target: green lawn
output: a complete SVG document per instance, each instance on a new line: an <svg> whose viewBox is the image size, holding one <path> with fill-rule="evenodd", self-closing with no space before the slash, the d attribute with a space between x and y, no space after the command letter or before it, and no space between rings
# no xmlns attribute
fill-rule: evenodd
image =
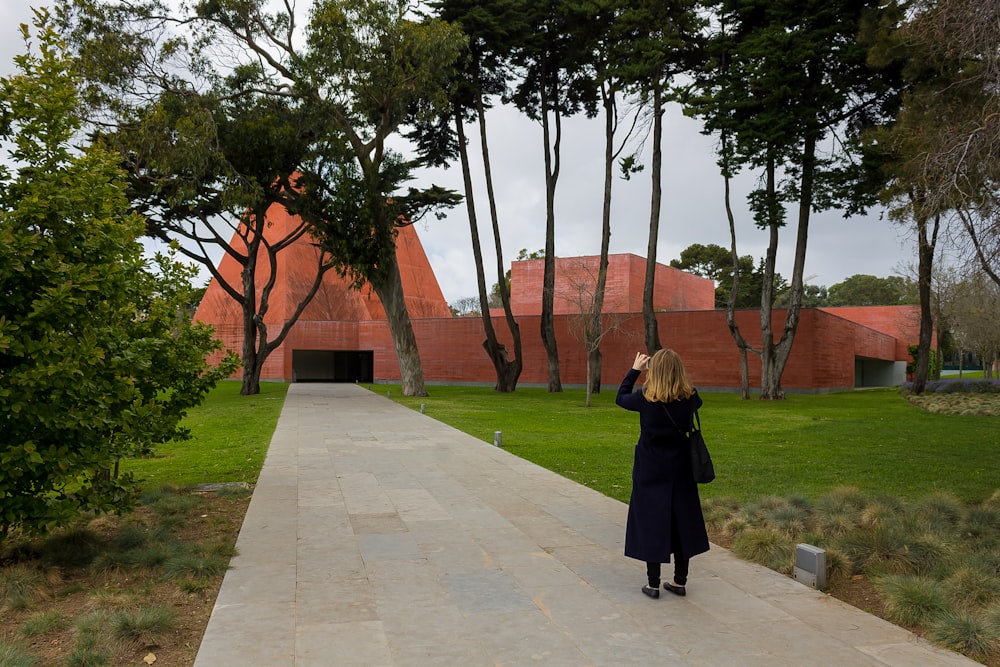
<svg viewBox="0 0 1000 667"><path fill-rule="evenodd" d="M240 396L240 381L225 381L216 386L202 405L190 410L184 424L191 432L191 440L168 443L157 448L156 456L148 459L130 459L122 461L122 472L133 471L146 489L167 485L182 487L204 483L233 482L256 483L283 404L288 383L261 382L261 393L254 396Z"/></svg>
<svg viewBox="0 0 1000 667"><path fill-rule="evenodd" d="M743 502L762 496L798 496L813 499L835 488L849 486L868 493L915 500L936 492L946 492L965 502L981 502L1000 487L1000 452L997 417L940 415L928 413L910 404L894 389L874 389L822 395L792 395L782 402L743 401L736 393L705 394L701 417L703 430L716 464L717 480L701 487L703 498L728 497ZM495 431L501 431L504 449L625 502L629 497L632 450L638 435L637 416L615 406L613 388L593 397L591 408L585 408L582 388L551 395L543 388L520 388L512 394L500 394L488 387L430 386L430 397L402 397L399 385L376 385L372 389L416 410L423 404L428 415L492 444Z"/></svg>

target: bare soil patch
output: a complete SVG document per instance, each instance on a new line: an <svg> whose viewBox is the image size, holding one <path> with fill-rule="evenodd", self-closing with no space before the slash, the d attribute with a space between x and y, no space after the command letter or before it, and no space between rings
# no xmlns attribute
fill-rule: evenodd
<svg viewBox="0 0 1000 667"><path fill-rule="evenodd" d="M127 641L114 649L110 662L103 663L114 667L150 664L171 666L193 664L225 573L180 578L170 577L157 567L122 567L102 568L92 563L78 567L48 564L40 550L40 540L15 540L3 550L0 568L9 571L13 568L36 570L43 574L41 586L30 597L30 601L11 604L10 596L0 604L0 642L17 646L36 659L38 665L53 666L70 664L70 657L80 649L80 633L74 622L98 610L135 609L153 605L170 609L175 617L169 630L157 636L153 642ZM210 493L189 494L196 500L185 511L171 518L171 540L179 544L196 545L206 544L217 550L233 549L251 494L236 496ZM84 524L90 531L110 543L123 526L138 527L154 534L162 519L141 506L133 514L122 517L100 517ZM44 632L27 634L26 629L45 612L57 614L66 621Z"/></svg>

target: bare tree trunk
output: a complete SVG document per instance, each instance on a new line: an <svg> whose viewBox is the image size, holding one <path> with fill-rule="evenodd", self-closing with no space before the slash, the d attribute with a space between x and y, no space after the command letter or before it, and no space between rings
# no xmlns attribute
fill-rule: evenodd
<svg viewBox="0 0 1000 667"><path fill-rule="evenodd" d="M924 390L928 379L930 366L930 357L933 323L931 296L931 288L935 247L940 224L940 214L934 216L934 220L930 230L928 230L929 220L924 217L917 220L918 238L918 289L920 304L920 326L918 340L918 350L912 384L912 393L921 394Z"/></svg>
<svg viewBox="0 0 1000 667"><path fill-rule="evenodd" d="M469 218L473 252L476 267L480 304L480 312L486 338L482 344L494 366L496 375L496 390L502 392L510 392L514 390L520 371L520 351L515 364L510 362L506 348L498 342L490 314L476 210L466 139L461 110L455 109L455 120L467 207Z"/></svg>
<svg viewBox="0 0 1000 667"><path fill-rule="evenodd" d="M661 344L658 333L658 324L654 308L654 291L658 236L662 197L662 120L664 111L663 106L661 83L656 81L653 92L653 139L651 163L651 194L649 228L647 248L643 300L644 339L647 353L652 354L661 348Z"/></svg>
<svg viewBox="0 0 1000 667"><path fill-rule="evenodd" d="M512 338L514 349L514 357L512 361L505 347L497 350L502 358L498 367L498 360L493 361L498 370L496 390L500 392L514 392L522 369L522 345L519 328L511 310L509 289L506 281L496 200L494 191L486 127L486 112L481 95L477 95L476 99L481 149L483 158L484 176L488 199L495 247L498 288L507 326ZM488 350L492 357L493 352Z"/></svg>
<svg viewBox="0 0 1000 667"><path fill-rule="evenodd" d="M727 171L724 178L725 182L725 206L730 229L731 251L731 257L733 265L733 278L726 311L726 317L727 325L739 351L741 375L741 395L744 400L748 400L750 396L748 364L748 354L749 345L740 330L735 318L735 312L741 280L739 258L737 248L735 224L735 220L731 204L731 180ZM727 138L723 137L724 143Z"/></svg>
<svg viewBox="0 0 1000 667"><path fill-rule="evenodd" d="M241 306L243 317L243 334L242 351L243 373L240 395L255 395L260 393L260 374L263 363L258 357L258 337L261 326L266 337L266 328L264 324L262 314L258 313L256 287L256 267L261 240L260 235L250 229L251 222L255 224L258 217L254 214L246 218L245 235L247 250L241 274L242 284L242 295Z"/></svg>
<svg viewBox="0 0 1000 667"><path fill-rule="evenodd" d="M803 151L798 212L797 233L789 300L787 308L784 328L779 341L773 345L769 367L762 372L768 378L767 397L763 386L761 398L776 399L784 399L784 392L780 384L780 379L789 359L800 317L804 285L803 280L810 218L812 207L812 194L814 185L815 165L816 134L811 132L806 135ZM772 342L769 335L768 343Z"/></svg>
<svg viewBox="0 0 1000 667"><path fill-rule="evenodd" d="M775 220L769 220L769 243L766 251L760 311L760 326L762 338L761 347L761 390L760 399L765 400L783 399L784 395L780 385L780 374L775 363L775 348L772 325L774 294L774 280L779 231L779 223ZM775 165L773 157L769 157L766 169L766 180L767 196L772 203L776 198L775 187Z"/></svg>
<svg viewBox="0 0 1000 667"><path fill-rule="evenodd" d="M540 321L540 335L547 354L548 368L548 392L562 392L557 344L554 329L554 297L555 273L554 229L555 225L554 200L560 165L559 159L561 135L561 124L559 111L554 111L555 125L555 136L554 143L550 143L550 129L547 94L543 75L543 84L541 88L541 100L546 190L546 228L542 299L542 311Z"/></svg>
<svg viewBox="0 0 1000 667"><path fill-rule="evenodd" d="M243 305L243 340L241 353L243 370L240 395L255 395L260 393L260 374L262 366L258 359L257 348L257 336L258 328L255 321L256 315L253 311L252 301Z"/></svg>
<svg viewBox="0 0 1000 667"><path fill-rule="evenodd" d="M602 317L608 270L608 257L611 231L610 227L614 161L615 157L614 140L617 122L616 89L612 83L601 88L605 113L604 189L603 193L602 214L601 248L591 316L591 324L587 329L591 334L585 342L585 346L588 351L588 388L590 393L601 393L602 357L599 341L602 337ZM590 405L588 393L587 405Z"/></svg>
<svg viewBox="0 0 1000 667"><path fill-rule="evenodd" d="M386 273L385 279L372 286L380 300L386 313L389 328L398 360L402 383L402 392L404 396L426 396L423 373L417 345L406 305L398 263L393 256Z"/></svg>

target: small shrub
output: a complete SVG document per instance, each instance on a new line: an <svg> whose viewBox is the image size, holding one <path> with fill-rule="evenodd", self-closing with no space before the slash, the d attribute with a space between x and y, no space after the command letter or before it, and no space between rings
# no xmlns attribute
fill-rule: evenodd
<svg viewBox="0 0 1000 667"><path fill-rule="evenodd" d="M965 511L965 515L958 529L962 536L980 543L984 546L995 548L1000 544L1000 508L994 508L985 506L971 507Z"/></svg>
<svg viewBox="0 0 1000 667"><path fill-rule="evenodd" d="M857 525L857 515L842 513L830 514L825 512L818 515L814 515L814 525L816 530L828 538L840 536L844 535L856 529Z"/></svg>
<svg viewBox="0 0 1000 667"><path fill-rule="evenodd" d="M110 544L110 548L116 551L122 552L133 551L143 547L149 542L149 534L144 528L134 525L129 525L121 528L116 534Z"/></svg>
<svg viewBox="0 0 1000 667"><path fill-rule="evenodd" d="M143 646L157 644L173 629L176 617L173 611L167 608L155 606L115 612L110 619L111 630L114 637L119 640L125 642L136 643Z"/></svg>
<svg viewBox="0 0 1000 667"><path fill-rule="evenodd" d="M736 539L732 551L742 558L757 563L774 570L786 573L790 572L794 561L794 545L785 534L772 528L750 528L740 534Z"/></svg>
<svg viewBox="0 0 1000 667"><path fill-rule="evenodd" d="M952 543L933 532L925 532L907 538L906 551L909 562L913 565L914 573L930 576L943 575L952 570L959 561L955 548Z"/></svg>
<svg viewBox="0 0 1000 667"><path fill-rule="evenodd" d="M782 499L774 496L767 496L745 504L738 512L746 521L750 526L759 527L769 525L772 516L788 506L786 502Z"/></svg>
<svg viewBox="0 0 1000 667"><path fill-rule="evenodd" d="M847 578L854 574L854 565L850 558L842 551L836 548L826 549L826 554L827 570L829 579L840 578Z"/></svg>
<svg viewBox="0 0 1000 667"><path fill-rule="evenodd" d="M50 610L35 614L28 618L21 627L21 633L26 636L31 637L48 634L62 630L70 626L70 621L63 614L56 610ZM0 665L5 664L0 659Z"/></svg>
<svg viewBox="0 0 1000 667"><path fill-rule="evenodd" d="M194 554L182 554L170 559L163 566L165 576L170 579L178 579L190 576L195 577L205 577L223 574L229 569L229 558L209 555L201 556Z"/></svg>
<svg viewBox="0 0 1000 667"><path fill-rule="evenodd" d="M0 599L6 607L19 610L27 609L35 600L43 596L45 591L45 579L40 571L25 565L19 564L0 569Z"/></svg>
<svg viewBox="0 0 1000 667"><path fill-rule="evenodd" d="M236 556L238 552L235 545L228 540L219 540L215 541L198 543L195 548L195 552L204 556L222 558L229 560Z"/></svg>
<svg viewBox="0 0 1000 667"><path fill-rule="evenodd" d="M1000 577L994 576L978 568L968 566L959 568L942 583L956 607L971 609L987 607L1000 601Z"/></svg>
<svg viewBox="0 0 1000 667"><path fill-rule="evenodd" d="M203 578L185 578L178 582L178 588L183 592L191 594L195 594L202 593L209 589L211 585L209 581Z"/></svg>
<svg viewBox="0 0 1000 667"><path fill-rule="evenodd" d="M951 495L940 493L935 493L925 498L916 504L914 508L914 513L923 519L931 529L940 532L952 531L956 529L964 517L964 508L960 502Z"/></svg>
<svg viewBox="0 0 1000 667"><path fill-rule="evenodd" d="M741 534L751 527L743 515L734 515L724 522L720 529L722 533L731 537L735 537Z"/></svg>
<svg viewBox="0 0 1000 667"><path fill-rule="evenodd" d="M139 502L142 506L153 507L165 499L179 495L181 492L180 488L170 485L164 485L156 488L143 491L139 498Z"/></svg>
<svg viewBox="0 0 1000 667"><path fill-rule="evenodd" d="M174 491L176 492L164 492L151 497L146 501L147 496L143 496L143 505L158 515L161 521L167 517L173 517L184 516L198 506L202 502L198 496Z"/></svg>
<svg viewBox="0 0 1000 667"><path fill-rule="evenodd" d="M99 638L105 632L108 625L110 616L108 612L101 609L79 616L74 623L74 627L79 637Z"/></svg>
<svg viewBox="0 0 1000 667"><path fill-rule="evenodd" d="M19 647L4 641L0 640L0 664L4 667L36 667L39 663L37 659Z"/></svg>
<svg viewBox="0 0 1000 667"><path fill-rule="evenodd" d="M103 610L98 610L77 618L74 624L76 632L76 640L73 650L67 658L66 663L67 667L88 667L110 665L116 645L109 631L110 614Z"/></svg>
<svg viewBox="0 0 1000 667"><path fill-rule="evenodd" d="M964 611L942 613L930 623L928 637L935 643L950 649L954 650L981 661L1000 649L1000 637L990 631L989 627L979 617Z"/></svg>
<svg viewBox="0 0 1000 667"><path fill-rule="evenodd" d="M65 663L65 667L105 667L111 664L113 655L105 649L94 646L82 648L80 647L75 648L67 657Z"/></svg>
<svg viewBox="0 0 1000 667"><path fill-rule="evenodd" d="M891 524L898 525L906 513L905 507L896 499L881 497L871 501L863 508L859 512L857 517L858 525L876 527Z"/></svg>
<svg viewBox="0 0 1000 667"><path fill-rule="evenodd" d="M947 600L938 582L928 578L909 575L890 575L877 580L876 585L883 597L887 614L892 621L907 626L922 626L949 609Z"/></svg>
<svg viewBox="0 0 1000 667"><path fill-rule="evenodd" d="M880 525L863 527L846 534L836 540L836 546L843 550L854 563L857 570L873 578L887 574L914 574L919 569L909 549L906 537L901 532L890 526Z"/></svg>
<svg viewBox="0 0 1000 667"><path fill-rule="evenodd" d="M703 514L708 528L712 531L722 531L722 527L731 517L735 515L739 508L739 504L734 499L728 498L708 498L703 503Z"/></svg>
<svg viewBox="0 0 1000 667"><path fill-rule="evenodd" d="M932 380L927 382L924 389L924 393L963 393L986 394L1000 393L1000 380L955 378L951 379ZM912 383L908 383L903 387L908 390L912 389Z"/></svg>
<svg viewBox="0 0 1000 667"><path fill-rule="evenodd" d="M104 546L102 539L96 532L84 527L75 527L53 535L43 541L40 547L40 557L44 563L60 567L71 568L78 568L90 565L99 552Z"/></svg>
<svg viewBox="0 0 1000 667"><path fill-rule="evenodd" d="M810 509L790 502L776 507L765 513L768 525L777 529L790 536L798 535L805 531L810 522Z"/></svg>
<svg viewBox="0 0 1000 667"><path fill-rule="evenodd" d="M989 633L996 637L1000 638L1000 603L996 603L985 609L982 615L983 621Z"/></svg>
<svg viewBox="0 0 1000 667"><path fill-rule="evenodd" d="M849 528L858 524L860 515L868 503L867 497L858 489L851 487L839 487L820 497L814 504L814 513L817 525L828 526L836 526L840 528Z"/></svg>

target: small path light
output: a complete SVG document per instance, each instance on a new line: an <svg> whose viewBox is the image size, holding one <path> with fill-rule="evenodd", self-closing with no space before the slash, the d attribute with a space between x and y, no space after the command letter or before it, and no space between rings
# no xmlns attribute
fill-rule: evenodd
<svg viewBox="0 0 1000 667"><path fill-rule="evenodd" d="M420 412L421 414L425 414L425 407L426 407L424 403L421 403L420 408Z"/></svg>
<svg viewBox="0 0 1000 667"><path fill-rule="evenodd" d="M795 554L795 566L793 575L795 579L807 585L817 589L822 589L826 587L826 550L807 544L797 544Z"/></svg>
<svg viewBox="0 0 1000 667"><path fill-rule="evenodd" d="M494 445L498 447L502 447L502 431L494 431Z"/></svg>

